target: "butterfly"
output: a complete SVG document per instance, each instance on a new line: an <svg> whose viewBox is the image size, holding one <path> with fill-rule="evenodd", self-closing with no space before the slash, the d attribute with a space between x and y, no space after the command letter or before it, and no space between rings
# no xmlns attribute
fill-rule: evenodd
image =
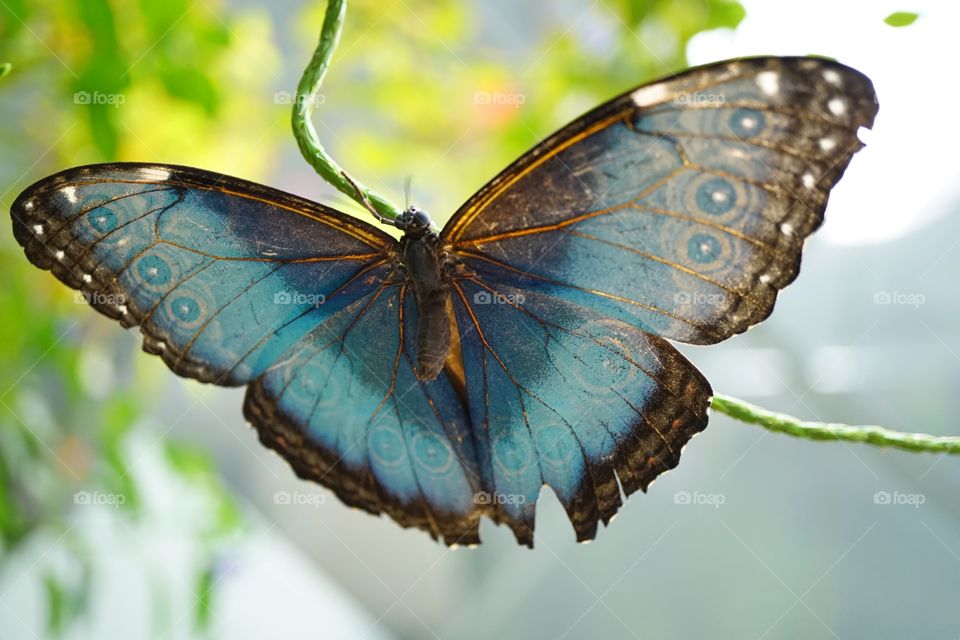
<svg viewBox="0 0 960 640"><path fill-rule="evenodd" d="M764 57L713 63L636 88L586 113L530 150L473 195L436 234L426 213L412 206L391 223L403 232L399 241L371 224L317 203L252 182L183 166L134 163L99 164L66 170L28 187L12 205L14 234L31 262L82 293L93 307L127 327L139 326L145 351L158 355L176 374L219 385L247 387L243 411L264 444L280 453L300 477L328 486L344 503L422 530L450 545L476 545L482 516L509 527L520 544L533 546L536 503L544 485L562 502L580 542L592 539L627 497L677 465L684 445L706 426L711 387L701 373L669 343L712 344L742 332L770 315L778 292L797 276L804 239L821 224L829 192L861 145L856 132L872 125L878 107L870 79L848 67L825 59Z"/></svg>

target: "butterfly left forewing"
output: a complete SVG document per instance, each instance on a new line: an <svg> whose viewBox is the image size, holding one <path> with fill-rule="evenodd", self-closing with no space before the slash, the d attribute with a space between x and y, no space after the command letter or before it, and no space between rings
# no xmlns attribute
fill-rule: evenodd
<svg viewBox="0 0 960 640"><path fill-rule="evenodd" d="M80 292L93 307L127 327L139 326L144 338L144 349L160 356L177 374L225 385L245 384L267 368L294 341L337 307L374 288L369 270L388 261L394 240L373 227L321 205L261 185L189 167L132 163L117 163L74 168L49 177L26 189L11 206L14 234L30 260Z"/></svg>

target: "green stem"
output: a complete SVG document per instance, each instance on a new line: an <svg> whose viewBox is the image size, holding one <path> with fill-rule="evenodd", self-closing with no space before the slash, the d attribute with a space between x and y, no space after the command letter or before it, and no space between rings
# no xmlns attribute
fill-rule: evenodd
<svg viewBox="0 0 960 640"><path fill-rule="evenodd" d="M329 0L319 42L313 56L300 81L293 107L292 124L295 137L304 157L326 181L365 207L369 204L383 217L392 220L400 215L400 210L385 198L363 186L358 180L348 176L325 150L319 140L311 119L314 106L331 58L339 40L346 12L346 0ZM917 452L935 452L960 454L960 437L938 437L926 434L902 433L875 426L858 427L840 424L805 422L791 416L770 411L729 396L715 395L712 399L711 408L743 422L758 425L771 431L814 440L833 440L859 442ZM5 73L0 66L0 77Z"/></svg>
<svg viewBox="0 0 960 640"><path fill-rule="evenodd" d="M293 106L292 121L293 131L302 155L323 179L345 194L363 205L362 199L357 192L357 188L381 215L391 220L398 217L401 211L387 199L364 186L358 181L348 176L326 151L320 141L311 119L315 104L332 55L339 41L346 10L346 0L329 0L319 42L311 60L303 74L298 87Z"/></svg>
<svg viewBox="0 0 960 640"><path fill-rule="evenodd" d="M785 414L773 412L732 397L717 394L713 397L711 405L713 409L743 422L758 425L771 431L814 440L830 440L866 443L882 447L891 447L914 452L935 452L953 454L960 454L960 437L939 437L926 434L897 432L878 426L851 426L843 424L814 422L806 422Z"/></svg>

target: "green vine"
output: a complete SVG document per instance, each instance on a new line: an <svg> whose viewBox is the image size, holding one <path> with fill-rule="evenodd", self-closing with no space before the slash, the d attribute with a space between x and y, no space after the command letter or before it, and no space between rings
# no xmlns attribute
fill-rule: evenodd
<svg viewBox="0 0 960 640"><path fill-rule="evenodd" d="M385 198L367 188L346 173L322 147L311 119L313 109L331 58L339 40L346 12L346 0L329 0L319 42L311 60L300 81L293 109L292 123L294 135L305 158L325 180L366 208L388 220L394 220L401 211ZM770 411L733 397L717 394L710 400L712 409L745 423L758 425L771 431L813 440L828 440L856 442L916 452L931 452L960 454L960 437L939 437L927 434L898 432L877 426L854 426L832 423L806 422L792 416Z"/></svg>
<svg viewBox="0 0 960 640"><path fill-rule="evenodd" d="M380 216L393 221L402 212L386 198L372 191L346 173L325 150L319 139L311 118L315 104L319 99L319 92L332 55L339 41L346 12L346 0L329 0L319 41L311 60L301 78L293 104L292 123L293 131L300 150L304 157L323 179L365 207L364 197Z"/></svg>

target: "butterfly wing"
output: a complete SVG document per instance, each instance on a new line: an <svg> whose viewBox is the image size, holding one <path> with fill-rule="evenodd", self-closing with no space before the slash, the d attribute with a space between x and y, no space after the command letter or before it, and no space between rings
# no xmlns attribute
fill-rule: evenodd
<svg viewBox="0 0 960 640"><path fill-rule="evenodd" d="M550 486L565 508L580 541L593 539L599 522L608 523L621 505L619 481L626 495L647 487L658 475L678 465L681 448L708 423L706 413L711 390L705 378L665 340L587 308L534 289L520 289L504 285L495 278L466 278L454 282L455 302L475 450L494 519L509 525L520 543L532 546L536 503L543 484Z"/></svg>
<svg viewBox="0 0 960 640"><path fill-rule="evenodd" d="M877 103L869 80L852 69L822 59L761 58L715 64L636 89L583 116L523 156L468 201L445 226L441 237L473 274L455 282L455 302L476 455L485 490L493 495L493 518L510 525L520 542L531 543L537 494L544 483L554 488L582 541L594 537L598 521L607 522L621 505L618 481L628 495L678 463L682 446L706 425L711 388L701 374L662 338L710 344L742 331L770 314L778 291L797 275L803 241L821 223L828 193L859 146L857 128L872 125Z"/></svg>
<svg viewBox="0 0 960 640"><path fill-rule="evenodd" d="M279 452L302 478L319 482L331 488L346 504L377 514L385 512L405 527L415 526L453 546L479 543L479 518L490 509L482 495L481 475L477 466L471 426L451 377L444 373L431 382L418 381L415 374L417 311L412 293L403 284L379 288L325 319L316 329L292 346L281 362L249 386L244 408L245 414L258 430L263 443Z"/></svg>
<svg viewBox="0 0 960 640"><path fill-rule="evenodd" d="M33 264L53 272L63 283L80 290L93 307L127 326L139 325L144 337L144 350L160 355L177 374L226 385L245 384L259 375L322 319L372 289L389 258L395 240L374 228L326 207L257 184L188 167L120 163L74 168L44 179L24 191L12 206L14 234Z"/></svg>
<svg viewBox="0 0 960 640"><path fill-rule="evenodd" d="M778 290L790 283L798 272L803 241L822 221L829 190L841 177L853 153L862 146L856 135L859 127L871 127L877 108L873 87L863 74L837 63L815 58L756 58L713 64L635 89L579 118L514 163L467 202L444 228L442 237L481 278L505 278L514 286L536 289L597 310L664 337L696 344L714 343L747 329L771 313Z"/></svg>
<svg viewBox="0 0 960 640"><path fill-rule="evenodd" d="M451 543L476 543L483 506L473 500L479 484L465 412L447 377L425 386L415 379L410 363L416 346L406 336L415 335L416 307L395 275L394 240L371 226L323 206L260 185L187 167L131 164L78 167L50 177L27 189L13 205L14 232L32 262L82 292L96 309L128 326L140 325L147 351L160 354L177 374L226 385L249 384L245 412L264 443L280 452L301 476L329 486L347 503L375 513L386 512L406 526L418 526Z"/></svg>

